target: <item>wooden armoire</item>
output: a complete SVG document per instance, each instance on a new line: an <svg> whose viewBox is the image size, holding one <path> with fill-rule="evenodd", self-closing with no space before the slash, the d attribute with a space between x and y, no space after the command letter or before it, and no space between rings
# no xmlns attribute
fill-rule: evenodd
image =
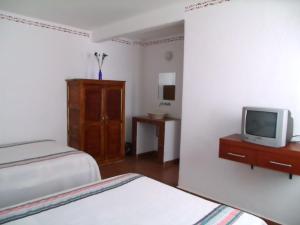
<svg viewBox="0 0 300 225"><path fill-rule="evenodd" d="M71 147L82 150L92 155L101 165L110 163L124 159L125 151L124 152L125 143L125 81L94 80L86 79L73 79L71 80L67 80L67 103L68 125L68 145Z"/></svg>

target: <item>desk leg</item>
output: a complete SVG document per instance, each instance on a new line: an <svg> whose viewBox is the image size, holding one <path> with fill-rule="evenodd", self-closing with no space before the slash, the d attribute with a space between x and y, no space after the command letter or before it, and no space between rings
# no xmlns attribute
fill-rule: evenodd
<svg viewBox="0 0 300 225"><path fill-rule="evenodd" d="M164 146L165 130L165 124L163 123L159 125L157 126L159 126L158 143L158 161L161 163L165 162L164 161Z"/></svg>
<svg viewBox="0 0 300 225"><path fill-rule="evenodd" d="M137 142L137 121L134 117L132 120L132 149L133 155L138 155L136 154Z"/></svg>

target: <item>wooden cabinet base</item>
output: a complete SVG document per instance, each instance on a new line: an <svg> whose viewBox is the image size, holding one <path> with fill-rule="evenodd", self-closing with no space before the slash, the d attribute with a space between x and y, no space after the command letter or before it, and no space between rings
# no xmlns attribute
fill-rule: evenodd
<svg viewBox="0 0 300 225"><path fill-rule="evenodd" d="M235 134L221 138L220 137L219 148L219 157L221 158L251 165L251 169L252 167L257 166L266 168L282 172L288 173L291 180L293 174L300 175L300 144L296 143L289 143L286 147L280 148L276 148L253 144L252 143L244 142L238 134Z"/></svg>

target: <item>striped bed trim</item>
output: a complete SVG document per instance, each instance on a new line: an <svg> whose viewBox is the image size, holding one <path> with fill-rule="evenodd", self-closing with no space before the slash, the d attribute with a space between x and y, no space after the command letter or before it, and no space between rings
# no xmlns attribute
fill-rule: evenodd
<svg viewBox="0 0 300 225"><path fill-rule="evenodd" d="M82 152L77 150L71 150L69 151L58 153L52 154L38 157L21 160L16 161L12 162L4 163L0 164L0 169L1 169L18 166L25 165L33 163L45 161L59 158L71 155L78 154L86 154Z"/></svg>
<svg viewBox="0 0 300 225"><path fill-rule="evenodd" d="M55 208L60 207L73 202L102 193L106 191L111 190L131 182L143 176L142 175L136 174L126 174L120 176L114 177L110 179L102 181L82 187L83 188L74 189L70 191L54 195L29 202L12 207L6 209L0 210L0 224L6 223L30 216L49 210Z"/></svg>
<svg viewBox="0 0 300 225"><path fill-rule="evenodd" d="M32 141L20 142L5 144L0 145L0 149L2 148L6 148L11 147L23 145L36 143L43 142L56 141L54 140L48 139L45 139L41 140L36 140Z"/></svg>
<svg viewBox="0 0 300 225"><path fill-rule="evenodd" d="M105 180L78 188L65 192L34 200L21 204L4 209L0 211L0 224L3 224L38 214L43 212L49 210L56 208L61 207L70 203L78 201L85 198L91 197L98 194L114 189L127 184L142 177L142 175L130 173L122 175ZM220 205L198 221L193 225L231 225L240 218L243 213L242 211L224 205Z"/></svg>
<svg viewBox="0 0 300 225"><path fill-rule="evenodd" d="M220 205L212 211L196 223L193 225L230 225L234 223L243 213L243 212L237 209L232 208L224 205Z"/></svg>

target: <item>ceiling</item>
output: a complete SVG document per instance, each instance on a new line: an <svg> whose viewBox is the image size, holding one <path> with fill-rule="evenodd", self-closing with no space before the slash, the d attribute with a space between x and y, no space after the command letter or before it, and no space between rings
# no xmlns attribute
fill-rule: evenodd
<svg viewBox="0 0 300 225"><path fill-rule="evenodd" d="M184 23L183 21L181 22L170 25L163 26L154 28L148 30L131 33L124 36L123 37L135 40L139 40L144 41L153 40L161 38L168 37L173 35L182 34L184 33Z"/></svg>
<svg viewBox="0 0 300 225"><path fill-rule="evenodd" d="M187 0L0 0L0 10L2 10L26 16L63 24L72 26L83 29L89 30L127 18L169 5L170 4L181 2L185 2Z"/></svg>

